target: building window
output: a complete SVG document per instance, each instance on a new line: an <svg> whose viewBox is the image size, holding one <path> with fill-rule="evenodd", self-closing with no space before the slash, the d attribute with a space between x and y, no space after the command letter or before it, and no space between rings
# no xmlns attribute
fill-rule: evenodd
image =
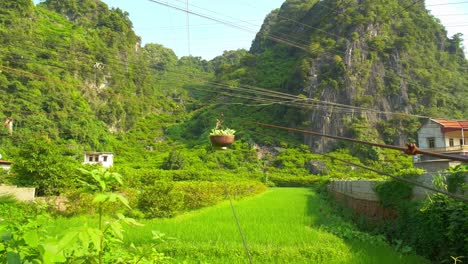
<svg viewBox="0 0 468 264"><path fill-rule="evenodd" d="M435 138L428 138L428 147L431 148L435 148Z"/></svg>
<svg viewBox="0 0 468 264"><path fill-rule="evenodd" d="M102 156L104 162L107 162L107 156Z"/></svg>
<svg viewBox="0 0 468 264"><path fill-rule="evenodd" d="M449 140L449 146L452 147L454 146L454 140L455 139L451 138Z"/></svg>
<svg viewBox="0 0 468 264"><path fill-rule="evenodd" d="M92 162L93 160L93 156L89 156L89 162Z"/></svg>
<svg viewBox="0 0 468 264"><path fill-rule="evenodd" d="M460 146L463 146L464 145L464 141L461 137L460 142Z"/></svg>
<svg viewBox="0 0 468 264"><path fill-rule="evenodd" d="M99 161L99 157L96 155L94 158L95 162L98 162Z"/></svg>

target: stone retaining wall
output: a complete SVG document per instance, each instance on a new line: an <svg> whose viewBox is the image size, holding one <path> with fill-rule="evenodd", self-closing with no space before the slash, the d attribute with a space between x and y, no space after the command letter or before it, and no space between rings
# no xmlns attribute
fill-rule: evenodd
<svg viewBox="0 0 468 264"><path fill-rule="evenodd" d="M354 212L358 214L377 221L381 220L392 219L396 218L396 211L390 209L384 208L381 206L379 201L375 201L371 200L361 199L339 192L335 191L330 191L335 200L349 208L351 208Z"/></svg>
<svg viewBox="0 0 468 264"><path fill-rule="evenodd" d="M11 195L20 201L23 201L30 202L34 201L35 195L35 188L21 188L14 186L8 186L0 185L0 196L4 196Z"/></svg>
<svg viewBox="0 0 468 264"><path fill-rule="evenodd" d="M338 181L331 181L329 187L329 191L337 201L354 210L358 214L366 216L375 219L384 219L396 217L396 212L382 207L380 204L378 196L374 190L375 185L382 181L358 180L340 180ZM434 192L414 185L413 189L412 198L416 200L424 199ZM414 180L429 187L434 187L432 183L435 176L440 174L423 174ZM468 177L465 177L465 183L468 183Z"/></svg>

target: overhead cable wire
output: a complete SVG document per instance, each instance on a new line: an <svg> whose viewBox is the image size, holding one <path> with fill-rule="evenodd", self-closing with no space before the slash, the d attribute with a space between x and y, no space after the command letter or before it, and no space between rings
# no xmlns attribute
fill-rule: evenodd
<svg viewBox="0 0 468 264"><path fill-rule="evenodd" d="M23 75L35 78L46 80L53 82L64 84L69 84L69 83L53 78L37 74L22 70L6 66L0 65L0 69L4 69L3 70L21 74L22 75Z"/></svg>
<svg viewBox="0 0 468 264"><path fill-rule="evenodd" d="M250 29L235 24L228 21L226 21L216 18L211 17L207 15L191 11L192 10L186 10L183 8L174 5L166 4L166 3L155 0L147 0L149 1L158 4L171 7L180 11L189 13L193 15L197 16L214 21L218 22L227 26L235 28L253 33L257 33L256 32ZM268 35L267 37L281 43L295 47L305 51L308 52L308 47L296 42L287 40L277 36L272 35Z"/></svg>
<svg viewBox="0 0 468 264"><path fill-rule="evenodd" d="M254 29L248 28L250 33L257 33L257 28L259 28L262 26L257 24L252 23L247 20L244 20L233 17L226 14L224 14L211 10L195 5L192 4L191 6L196 7L201 10L207 11L214 14L220 15L224 17L230 18L238 22L244 23L249 25L255 27ZM305 40L297 38L294 36L280 32L278 32L282 35L287 37L291 39L292 38L296 41L302 42ZM178 2L182 2L182 0L174 0ZM308 45L308 43L304 43L304 45ZM233 23L235 22L230 22Z"/></svg>
<svg viewBox="0 0 468 264"><path fill-rule="evenodd" d="M189 17L190 19L189 12L187 12L186 15L187 31L187 42L189 58L191 56L190 43L190 22ZM186 0L186 9L189 10L189 0Z"/></svg>
<svg viewBox="0 0 468 264"><path fill-rule="evenodd" d="M447 16L468 16L468 13L461 13L457 14L441 14L437 15L437 17L441 17L442 15L442 17ZM435 16L434 14L433 16Z"/></svg>
<svg viewBox="0 0 468 264"><path fill-rule="evenodd" d="M251 88L248 90L243 89L242 86L238 87L232 87L225 84L208 82L203 83L206 84L212 85L211 89L207 88L194 87L194 89L201 90L217 94L221 93L221 94L232 97L258 101L271 105L276 104L296 107L306 109L317 109L328 110L333 106L333 111L340 112L345 112L354 114L358 112L373 112L378 114L395 115L410 117L425 118L433 118L428 116L416 115L405 113L382 111L360 108L359 107L349 108L348 105L343 105L331 102L323 101L313 101L310 99L292 95L288 96L282 96L270 95L266 96L263 92L260 94ZM256 96L254 97L242 97L246 92L247 90L249 94ZM212 88L226 90L227 92L220 92L217 90L213 90ZM187 76L181 75L179 76L183 78ZM242 103L234 103L238 105ZM255 106L253 105L246 105L247 106ZM268 101L264 102L266 98ZM272 99L278 100L276 102Z"/></svg>
<svg viewBox="0 0 468 264"><path fill-rule="evenodd" d="M254 91L260 90L264 96L265 92L271 93L288 96L286 98L292 98L296 101L301 101L306 102L310 104L323 104L352 109L363 112L372 112L380 114L400 115L403 116L411 116L421 118L433 118L426 116L409 114L407 113L403 113L384 111L359 107L348 105L329 102L319 100L310 98L302 98L297 96L291 95L285 93L273 91L274 90L260 88L253 86L249 86L245 86L251 93L255 93ZM212 84L221 87L227 87L225 84L209 82L207 81L208 84ZM118 61L123 65L127 65L130 63L125 63ZM145 73L150 74L149 70L146 70ZM231 87L228 89L235 89L235 87ZM118 74L112 74L115 76L119 76ZM66 83L62 81L56 80L62 83ZM285 99L285 97L280 97L281 99ZM243 87L241 86L238 88L240 89ZM301 105L302 108L305 105ZM180 74L185 74L184 72ZM298 97L300 100L297 100ZM66 69L62 67L62 69ZM124 75L119 75L122 76Z"/></svg>
<svg viewBox="0 0 468 264"><path fill-rule="evenodd" d="M405 147L383 144L360 140L339 136L335 136L313 131L293 128L276 125L257 122L241 119L243 121L247 123L254 124L260 126L278 129L305 134L323 137L339 140L346 141L354 143L367 145L377 147L389 149L399 150L405 152L409 150L409 148ZM414 154L421 154L434 157L459 161L468 162L468 157L463 157L459 155L452 155L421 150L419 149L414 149Z"/></svg>
<svg viewBox="0 0 468 264"><path fill-rule="evenodd" d="M204 8L193 4L192 4L189 6L195 7L201 10L207 11L211 13L220 15L226 17L231 18L239 22L245 23L253 26L257 28L257 27L261 25L251 23L250 21L246 20L239 19L228 15L227 14L223 14L215 11ZM182 2L182 0L176 0L174 1L181 2ZM253 28L252 30L254 30ZM188 7L187 8L188 10Z"/></svg>
<svg viewBox="0 0 468 264"><path fill-rule="evenodd" d="M407 6L403 7L403 10L401 11L405 11L419 3L426 1L424 0L415 0L415 1ZM399 13L401 13L400 11Z"/></svg>
<svg viewBox="0 0 468 264"><path fill-rule="evenodd" d="M250 30L245 28L227 21L225 21L215 18L210 17L206 15L190 11L191 10L185 10L182 8L176 6L170 5L154 0L148 0L148 1L163 5L169 6L183 12L190 12L190 13L201 17L204 18L212 20L217 21L226 25L243 30L252 31ZM314 52L316 50L312 50L307 46L309 45L305 46L293 41L289 41L286 39L281 38L270 34L271 35L266 35L266 37L277 41L278 42L298 48L308 53ZM422 0L417 0L405 8L403 9L405 10L411 6L421 1ZM346 39L348 39L342 36L336 35L337 37Z"/></svg>
<svg viewBox="0 0 468 264"><path fill-rule="evenodd" d="M403 78L403 81L408 82L406 83L413 84L411 83L415 84L415 83L410 81L411 78L413 78L409 76L405 76L401 74L397 74L398 77ZM380 76L380 77L385 79L390 77L386 76ZM342 50L340 49L339 51L341 52ZM312 52L314 51L310 50L308 50ZM370 72L370 68L369 71L366 72ZM369 49L372 50L372 48ZM342 36L341 38L343 38ZM417 85L419 85L418 83Z"/></svg>
<svg viewBox="0 0 468 264"><path fill-rule="evenodd" d="M381 114L395 115L410 116L420 118L432 118L428 116L410 114L406 113L401 113L395 112L383 111L375 109L365 108L349 105L332 102L324 101L316 99L310 98L305 98L284 93L279 92L275 92L277 98L288 99L303 101L305 105L314 103L319 104L344 108L357 111L378 113ZM264 89L256 87L249 86L245 86L229 87L224 84L219 84L211 82L207 82L208 84L212 84L224 89L231 90L241 90L246 91L251 93L255 93L258 91L263 92L268 91L272 91L270 90Z"/></svg>
<svg viewBox="0 0 468 264"><path fill-rule="evenodd" d="M414 115L402 113L398 113L365 108L354 106L319 100L310 98L306 98L285 93L270 90L252 86L239 86L231 87L224 84L217 83L211 82L205 82L208 84L214 85L220 88L228 90L239 90L244 92L251 93L258 95L267 95L271 97L279 98L284 99L289 99L297 101L302 101L307 104L314 103L346 108L354 110L373 112L385 114L401 115L410 116L421 118L431 118L427 116Z"/></svg>
<svg viewBox="0 0 468 264"><path fill-rule="evenodd" d="M468 24L465 24L461 25L447 25L444 27L464 27L468 26Z"/></svg>
<svg viewBox="0 0 468 264"><path fill-rule="evenodd" d="M289 105L304 108L306 109L311 108L324 108L333 106L337 110L343 112L344 109L352 113L357 112L371 112L379 114L394 115L414 117L421 118L431 118L433 117L412 114L395 112L383 111L372 109L365 108L342 104L314 99L309 98L305 98L284 93L256 87L252 86L247 86L243 88L243 86L235 87L230 87L225 84L212 82L209 82L205 80L201 80L200 82L213 85L219 88L230 90L239 90L248 91L253 94L257 95L265 95L265 92L269 92L272 94L268 96L280 99L288 99L294 102L294 105L288 104L288 101L284 100L280 101L269 101L268 104L276 104ZM31 76L41 77L41 79L47 79L65 84L67 84L68 83L54 78L50 78L43 76L30 73ZM179 76L183 77L187 77L185 73L181 73ZM188 77L187 80L196 80L196 78ZM231 96L231 94L227 93L223 93L224 95ZM25 71L17 70L25 73L29 73ZM262 100L261 96L258 100ZM251 96L249 99L253 99Z"/></svg>
<svg viewBox="0 0 468 264"><path fill-rule="evenodd" d="M464 4L468 3L468 1L464 1L462 2L457 2L445 3L437 4L425 5L428 6L440 6L451 5Z"/></svg>
<svg viewBox="0 0 468 264"><path fill-rule="evenodd" d="M238 217L234 206L232 200L230 193L229 194L227 183L223 175L221 175L222 180L225 192L228 197L228 199L230 203L230 207L240 236L242 240L244 249L247 255L249 262L249 264L252 264L252 257L244 234ZM221 169L221 165L220 164L218 155L215 155L216 162L218 166L219 169Z"/></svg>

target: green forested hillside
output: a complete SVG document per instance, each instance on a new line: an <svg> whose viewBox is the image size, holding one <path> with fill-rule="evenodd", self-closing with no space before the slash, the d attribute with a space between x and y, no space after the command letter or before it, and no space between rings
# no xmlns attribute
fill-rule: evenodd
<svg viewBox="0 0 468 264"><path fill-rule="evenodd" d="M91 149L101 150L109 148L109 136L128 131L141 119L151 115L160 116L165 121L164 115L174 118L183 111L184 104L179 102L185 95L181 88L187 83L186 78L181 79L176 76L184 73L184 68L202 61L198 58L193 58L194 62L184 59L178 60L172 50L151 43L142 48L126 12L118 9L109 9L103 2L91 1L45 1L35 7L31 1L3 1L0 7L1 27L1 90L2 94L1 109L5 116L12 116L15 121L15 134L38 134L45 135L56 141L67 141ZM190 68L203 76L209 70ZM177 69L178 73L166 73L170 69Z"/></svg>
<svg viewBox="0 0 468 264"><path fill-rule="evenodd" d="M364 169L361 165L403 177L412 177L422 172L413 168L412 158L397 151L336 141L266 128L259 122L396 145L414 141L416 128L428 117L468 119L468 63L462 50L460 35L449 36L441 24L426 11L423 1L396 0L289 0L268 15L249 50L226 51L210 61L191 56L178 58L172 49L155 43L143 45L134 31L127 12L111 8L99 0L45 0L36 5L30 0L0 0L0 116L14 125L0 130L0 159L14 161L10 170L0 169L0 184L36 187L36 196L60 196L69 202L58 213L66 217L89 214L99 225L98 231L81 223L78 231L59 228L65 237L50 236L43 227L50 224L44 212L33 206L21 206L8 197L0 197L3 212L8 220L1 219L0 259L50 262L101 260L124 256L163 257L152 244L131 246L122 250L122 222L134 222L120 213L136 218L172 217L178 214L214 205L224 200L256 195L273 186L281 187L316 186L320 191L330 179L383 179L380 174ZM450 256L460 256L463 249L456 242L462 232L452 232L463 225L461 206L444 198L428 207L405 206L406 220L424 222L423 227L397 235L413 225L402 224L385 230L399 254L414 250L408 245L417 245L416 251L438 261L451 261ZM217 151L207 140L211 129L222 121L222 125L236 130L236 141L227 151ZM84 151L106 151L115 154L114 166L108 170L82 164ZM347 238L369 238L339 224L336 232ZM449 224L434 225L434 220L453 219ZM358 166L340 163L336 158L352 162ZM148 232L159 241L162 236L156 232ZM55 249L56 259L45 256ZM410 241L398 240L410 236ZM115 205L120 201L125 208Z"/></svg>
<svg viewBox="0 0 468 264"><path fill-rule="evenodd" d="M468 65L460 46L461 36L448 37L442 25L425 10L423 2L413 3L401 0L358 1L348 0L289 0L268 15L250 50L227 51L210 61L197 57L178 58L170 48L155 44L141 45L126 11L110 8L99 0L72 1L46 0L35 6L28 0L17 1L7 0L0 2L0 109L4 118L14 118L13 134L6 129L1 132L0 151L6 159L30 161L24 148L35 144L35 152L68 157L71 163L79 164L84 150L113 151L116 155L116 162L125 168L161 168L174 157L186 159L185 168L195 170L207 167L208 133L223 112L226 125L237 129L238 149L248 153L276 147L289 148L305 144L314 152L333 150L355 156L367 164L381 164L386 152L374 148L336 144L327 140L263 128L248 121L277 124L393 144L402 144L413 140L422 116L467 118ZM228 167L254 167L259 172L258 160L239 153L232 156ZM267 161L268 166L279 168L281 162Z"/></svg>
<svg viewBox="0 0 468 264"><path fill-rule="evenodd" d="M346 132L350 125L358 123L371 129L377 128L381 139L390 144L401 144L412 139L419 119L405 115L393 115L388 112L447 118L463 119L468 115L467 106L468 64L460 46L461 38L459 34L448 37L445 29L425 8L423 2L387 0L383 1L294 1L284 2L281 8L272 12L266 19L252 46L249 61L232 70L228 75L243 83L304 96L313 100L344 104L359 107L353 109L327 106L300 112L299 119L282 118L284 124L292 124L328 133L352 135ZM306 138L306 142L312 147L325 148L320 139ZM284 43L275 38L292 41L296 45Z"/></svg>

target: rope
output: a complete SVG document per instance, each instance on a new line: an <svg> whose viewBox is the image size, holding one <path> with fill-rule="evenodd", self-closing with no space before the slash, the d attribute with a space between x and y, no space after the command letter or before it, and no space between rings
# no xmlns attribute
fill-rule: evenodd
<svg viewBox="0 0 468 264"><path fill-rule="evenodd" d="M339 136L335 136L307 130L298 129L269 124L262 123L250 121L242 119L244 122L266 127L274 128L279 129L306 134L314 135L324 137L356 143L378 147L403 151L405 154L412 155L421 154L429 156L460 161L464 162L468 162L468 158L464 157L432 152L428 151L424 151L417 148L415 144L411 143L407 147L403 147L390 145L376 143L360 140Z"/></svg>
<svg viewBox="0 0 468 264"><path fill-rule="evenodd" d="M243 244L245 250L249 260L249 264L253 264L251 254L249 250L247 242L244 235L238 218L236 212L235 208L233 204L232 199L228 190L226 181L225 180L223 173L222 175L222 181L224 184L224 189L226 194L227 194L230 204L231 209L237 226L238 231L241 237ZM221 167L219 163L219 160L217 155L215 155L217 164L219 169L221 169Z"/></svg>

